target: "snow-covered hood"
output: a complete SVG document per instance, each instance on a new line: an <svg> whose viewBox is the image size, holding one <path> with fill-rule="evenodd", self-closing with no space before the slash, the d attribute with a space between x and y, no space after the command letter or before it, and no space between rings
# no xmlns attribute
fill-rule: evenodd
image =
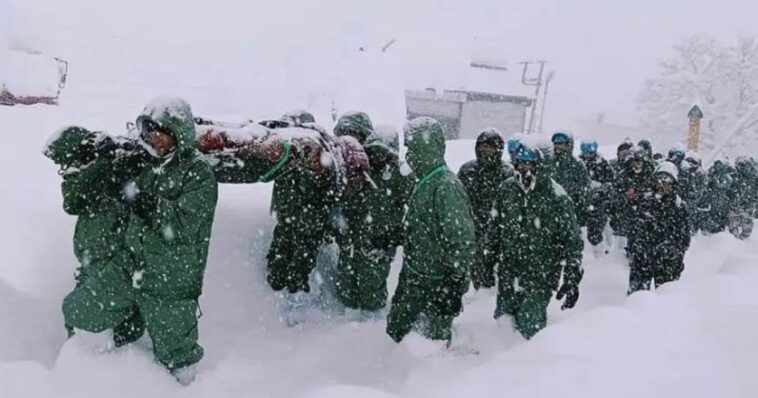
<svg viewBox="0 0 758 398"><path fill-rule="evenodd" d="M196 135L192 112L189 103L180 98L162 97L158 97L149 102L145 107L136 122L141 135L144 133L143 126L147 121L151 121L169 133L176 139L177 145L177 149L175 153L180 156L185 156L193 154L196 148Z"/></svg>

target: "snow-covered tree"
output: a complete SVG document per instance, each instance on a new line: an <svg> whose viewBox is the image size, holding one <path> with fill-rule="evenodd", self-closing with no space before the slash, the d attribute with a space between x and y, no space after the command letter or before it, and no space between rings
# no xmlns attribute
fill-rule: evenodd
<svg viewBox="0 0 758 398"><path fill-rule="evenodd" d="M711 39L695 36L673 47L674 56L660 62L661 72L657 77L647 80L637 99L637 105L641 127L655 140L667 145L686 141L688 127L687 113L694 103L700 106L705 114L701 129L701 152L708 153L732 135L732 131L740 122L758 103L758 39L751 37L740 37L735 46L723 46ZM747 127L736 133L723 148L724 154L733 156L747 153L758 147L758 127L749 122Z"/></svg>

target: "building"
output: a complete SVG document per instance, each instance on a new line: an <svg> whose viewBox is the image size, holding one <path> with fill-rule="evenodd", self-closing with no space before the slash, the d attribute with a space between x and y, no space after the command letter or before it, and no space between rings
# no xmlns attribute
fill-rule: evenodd
<svg viewBox="0 0 758 398"><path fill-rule="evenodd" d="M408 119L423 116L432 117L440 121L446 132L448 139L475 139L482 129L489 127L495 127L506 136L523 132L527 116L527 111L532 104L533 99L523 96L518 96L463 90L447 90L439 91L432 89L424 90L406 90L406 102Z"/></svg>

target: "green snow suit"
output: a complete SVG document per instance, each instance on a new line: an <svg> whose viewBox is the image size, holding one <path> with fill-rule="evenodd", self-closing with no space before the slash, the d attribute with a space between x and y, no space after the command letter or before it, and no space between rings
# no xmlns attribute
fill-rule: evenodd
<svg viewBox="0 0 758 398"><path fill-rule="evenodd" d="M480 261L490 262L497 270L498 282L498 292L495 319L507 314L514 318L514 326L525 338L530 338L547 325L547 307L553 291L557 289L562 271L565 284L577 289L582 277L581 267L583 243L571 200L563 188L553 180L544 176L543 171L538 165L537 180L532 191L525 192L515 178L511 178L502 184L494 201L494 216L479 255Z"/></svg>
<svg viewBox="0 0 758 398"><path fill-rule="evenodd" d="M342 210L347 224L337 238L340 248L340 254L337 271L337 295L341 303L350 308L367 311L375 311L386 307L388 294L387 281L391 264L398 246L402 244L404 211L413 181L412 177L401 175L398 160L397 145L392 141L375 136L363 147L369 157L371 168L370 176L376 187L371 188L344 204Z"/></svg>
<svg viewBox="0 0 758 398"><path fill-rule="evenodd" d="M505 180L513 175L513 169L509 164L501 160L502 156L502 139L500 139L500 150L490 159L478 159L467 162L459 170L458 177L466 190L475 218L477 245L483 240L492 215L492 206L499 187ZM491 288L495 286L495 271L490 268L482 268L483 262L474 262L471 274L474 289L485 288ZM481 133L477 141L477 145L484 143L491 143L493 139L487 136L488 131Z"/></svg>
<svg viewBox="0 0 758 398"><path fill-rule="evenodd" d="M419 179L411 194L405 219L405 234L404 257L398 285L392 300L387 326L387 334L398 343L420 322L427 321L422 333L427 337L436 340L450 340L452 336L451 326L453 320L462 310L462 296L468 290L470 266L475 252L475 231L473 216L465 190L455 174L448 170L444 160L445 146L445 135L439 122L430 118L422 117L410 121L405 128L408 161Z"/></svg>
<svg viewBox="0 0 758 398"><path fill-rule="evenodd" d="M563 153L555 153L546 165L550 172L550 176L563 187L568 194L572 201L577 219L581 226L586 225L586 213L589 205L590 193L590 180L587 170L582 162L573 157L571 151ZM571 146L573 149L573 141Z"/></svg>
<svg viewBox="0 0 758 398"><path fill-rule="evenodd" d="M586 215L587 236L590 244L597 245L602 242L603 236L603 231L608 220L609 212L608 204L610 199L611 187L614 177L613 171L607 160L597 153L593 156L581 157L581 159L587 169L590 180L589 193L589 201L585 215Z"/></svg>
<svg viewBox="0 0 758 398"><path fill-rule="evenodd" d="M203 349L198 343L198 299L202 291L202 284L217 196L217 184L210 166L200 158L195 149L195 133L191 111L188 103L178 99L158 99L147 106L136 122L144 137L151 124L172 135L176 141L176 149L166 157L154 158L151 164L142 171L131 188L127 188L125 202L131 212L126 232L126 244L129 250L95 275L88 278L84 289L77 289L64 300L64 313L70 314L67 324L93 332L100 332L130 320L132 337L142 335L142 323L152 339L156 359L171 370L193 365L203 357Z"/></svg>

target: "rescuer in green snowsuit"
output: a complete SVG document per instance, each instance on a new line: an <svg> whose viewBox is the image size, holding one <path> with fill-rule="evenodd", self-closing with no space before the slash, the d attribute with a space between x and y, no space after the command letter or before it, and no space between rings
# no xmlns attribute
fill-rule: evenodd
<svg viewBox="0 0 758 398"><path fill-rule="evenodd" d="M655 193L642 199L631 234L636 242L630 249L630 270L628 295L640 290L650 290L653 279L656 288L665 283L678 280L684 269L684 256L689 246L691 237L687 206L677 194L678 171L674 163L665 161L658 166L654 174L655 186Z"/></svg>
<svg viewBox="0 0 758 398"><path fill-rule="evenodd" d="M63 207L67 213L78 216L73 239L74 253L80 264L77 270L75 292L79 293L87 289L89 278L111 268L130 268L131 262L124 240L129 219L129 211L119 199L122 185L134 176L134 171L140 168L140 153L126 153L109 137L102 133L89 131L80 127L70 127L61 131L46 147L45 154L61 167ZM120 346L140 337L131 333L133 329L142 330L141 318L137 317L134 326L130 321L113 326L115 345ZM70 337L74 332L74 326L66 323ZM64 313L64 318L71 318L71 314Z"/></svg>
<svg viewBox="0 0 758 398"><path fill-rule="evenodd" d="M512 317L514 328L528 340L547 325L547 308L553 291L557 290L557 300L566 297L562 309L572 308L579 298L579 286L583 273L581 266L583 245L580 230L570 198L562 187L544 174L543 165L539 150L522 144L514 157L515 175L501 185L493 207L493 216L483 247L479 248L478 261L490 262L497 270L498 292L495 319L507 315ZM563 271L563 284L558 285Z"/></svg>
<svg viewBox="0 0 758 398"><path fill-rule="evenodd" d="M581 153L580 158L587 170L590 179L589 198L586 214L587 237L590 244L596 246L602 242L603 238L603 231L608 220L609 210L608 205L610 198L611 185L614 178L613 172L607 160L597 152L598 146L596 141L583 141L580 146Z"/></svg>
<svg viewBox="0 0 758 398"><path fill-rule="evenodd" d="M445 135L440 123L431 118L421 117L408 122L405 128L407 159L418 180L409 199L405 222L404 259L398 286L393 297L387 325L387 334L398 343L417 325L421 326L421 331L428 339L450 341L452 337L452 321L462 310L462 296L468 290L470 266L475 252L475 230L472 213L465 190L456 176L447 168L444 157L445 151Z"/></svg>
<svg viewBox="0 0 758 398"><path fill-rule="evenodd" d="M268 265L268 282L274 291L285 290L289 293L310 292L309 276L315 267L319 249L326 239L331 211L334 205L336 192L335 183L335 174L332 168L324 166L320 160L320 150L302 146L294 140L286 144L286 149L291 150L291 156L294 161L277 171L275 176L267 172L268 177L275 179L271 202L271 210L276 220L272 241L267 255ZM299 125L315 123L312 114L301 111L285 114L282 119Z"/></svg>
<svg viewBox="0 0 758 398"><path fill-rule="evenodd" d="M753 220L758 212L758 169L752 160L746 157L738 157L735 162L733 180L729 196L730 200L730 209L728 227L730 232L736 237L742 240L749 238L752 232L754 222Z"/></svg>
<svg viewBox="0 0 758 398"><path fill-rule="evenodd" d="M732 182L732 174L729 166L724 160L716 160L709 169L707 175L707 184L705 189L701 206L704 210L702 229L706 232L711 233L717 233L723 231L726 227L728 223L728 219L730 203L729 198Z"/></svg>
<svg viewBox="0 0 758 398"><path fill-rule="evenodd" d="M150 164L141 171L134 181L126 184L123 189L123 202L129 211L125 245L129 250L120 252L118 258L88 277L83 284L64 299L63 309L67 325L92 332L100 332L132 319L130 336L135 340L143 333L142 324L150 334L156 359L171 371L183 383L189 383L195 375L189 372L203 356L203 349L198 343L198 300L201 292L210 235L217 198L217 184L210 166L200 158L195 148L195 132L191 110L187 103L180 99L160 98L148 104L137 120L141 140L152 156Z"/></svg>
<svg viewBox="0 0 758 398"><path fill-rule="evenodd" d="M589 203L589 196L590 180L587 170L582 162L573 157L574 141L573 136L569 133L557 132L552 136L553 150L553 158L546 162L546 166L551 172L551 177L563 187L571 199L573 203L575 213L580 226L584 226L586 222L586 214Z"/></svg>
<svg viewBox="0 0 758 398"><path fill-rule="evenodd" d="M342 206L346 221L346 225L338 240L340 251L337 273L337 295L341 303L351 309L372 312L382 309L386 306L388 294L387 281L391 264L398 246L402 244L404 210L413 182L412 177L401 175L398 158L398 137L380 137L372 134L363 147L368 156L371 168L370 177L374 185Z"/></svg>
<svg viewBox="0 0 758 398"><path fill-rule="evenodd" d="M468 195L474 213L477 241L478 245L483 238L492 215L492 205L499 186L508 178L513 175L513 169L509 164L502 160L505 144L503 138L495 128L489 128L482 131L477 138L475 149L476 159L465 163L458 172L458 176ZM478 267L484 263L475 261L471 273L474 289L495 287L495 270Z"/></svg>

